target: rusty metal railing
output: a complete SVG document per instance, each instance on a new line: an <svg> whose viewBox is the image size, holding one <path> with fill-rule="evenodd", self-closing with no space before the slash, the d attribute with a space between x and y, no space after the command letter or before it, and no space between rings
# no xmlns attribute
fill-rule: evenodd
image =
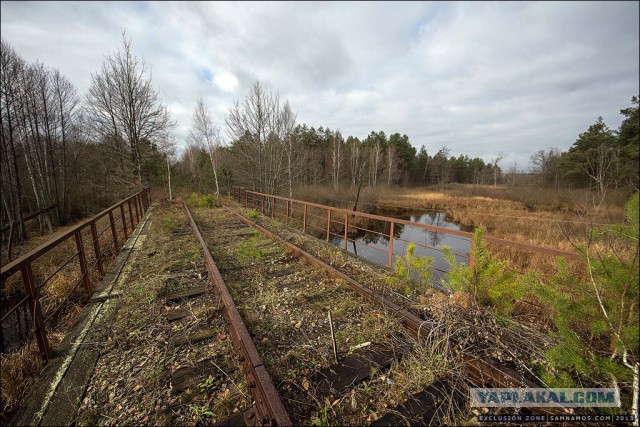
<svg viewBox="0 0 640 427"><path fill-rule="evenodd" d="M105 270L103 260L107 247L101 247L101 239L105 232L111 229L111 237L102 240L110 240L108 246L113 245L113 253L117 254L136 225L143 217L151 202L149 188L145 188L139 192L121 201L90 218L85 220L51 240L41 245L15 260L1 267L0 272L0 279L4 285L11 276L20 272L26 296L0 318L1 323L22 305L28 303L32 324L32 331L35 336L42 359L46 363L52 358L46 332L46 324L56 316L78 287L82 284L87 297L90 298L92 294L92 276L103 277ZM59 305L44 315L42 311L41 291L48 282L70 264L77 258L81 276ZM67 259L60 263L54 272L47 275L37 284L38 279L34 273L33 263L54 249L64 244L75 246L75 253L71 253ZM92 251L86 251L83 231L88 231L88 244L92 247ZM98 229L99 221L107 222L106 227ZM87 262L90 257L93 263ZM119 238L121 230L123 238Z"/></svg>
<svg viewBox="0 0 640 427"><path fill-rule="evenodd" d="M367 233L374 233L388 239L387 258L386 266L390 268L393 262L394 240L403 240L394 237L394 231L397 225L402 225L471 240L473 233L383 216L333 207L296 199L253 191L238 187L232 187L232 194L238 202L248 207L259 209L263 215L268 213L273 218L278 218L278 201L280 202L281 210L280 219L287 225L296 215L301 217L302 232L307 232L308 227L318 229L318 225L311 225L310 219L326 221L326 229L322 230L328 242L332 235L337 236L331 229L332 224L338 224L342 231L343 249L347 250L348 241L354 241L349 238L349 230L361 231ZM578 261L579 256L575 253L485 235L484 239L488 242L494 243L504 246L554 256L559 256ZM383 233L358 226L357 219L366 220L381 221L388 225L388 233ZM469 255L457 253L453 255L468 259L471 264L473 263L473 250ZM418 242L412 242L417 246L442 252L440 248L424 245ZM321 211L320 215L311 214L310 207ZM339 222L331 219L342 216ZM367 246L372 249L381 251L383 249Z"/></svg>

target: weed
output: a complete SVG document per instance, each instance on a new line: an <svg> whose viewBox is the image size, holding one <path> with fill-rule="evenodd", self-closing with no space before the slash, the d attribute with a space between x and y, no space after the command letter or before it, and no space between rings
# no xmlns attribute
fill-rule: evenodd
<svg viewBox="0 0 640 427"><path fill-rule="evenodd" d="M637 306L639 285L638 259L639 197L637 192L628 202L626 207L627 223L623 225L599 227L593 227L590 232L588 245L578 248L586 264L588 279L581 280L570 273L565 262L560 262L559 272L553 279L551 286L536 286L536 295L551 305L556 333L557 344L546 353L546 364L540 369L543 380L552 387L572 387L578 384L596 383L601 386L617 386L625 381L634 396L621 396L624 402L637 402L638 360L639 335Z"/></svg>
<svg viewBox="0 0 640 427"><path fill-rule="evenodd" d="M206 380L198 384L198 388L205 398L207 397L215 391L218 386L218 380L212 376L210 374L206 379Z"/></svg>
<svg viewBox="0 0 640 427"><path fill-rule="evenodd" d="M456 292L461 291L468 293L476 304L494 307L499 315L508 315L513 308L515 302L523 297L528 289L532 288L538 282L534 273L520 274L516 271L509 268L507 261L498 261L487 250L483 237L485 233L484 227L480 227L475 230L472 246L473 265L468 266L464 263L457 263L454 254L444 247L444 255L450 267L449 271L445 276L446 281L442 280L442 285Z"/></svg>
<svg viewBox="0 0 640 427"><path fill-rule="evenodd" d="M264 253L261 249L257 247L259 240L258 236L255 235L247 240L239 244L237 250L237 254L242 258L246 260L252 260L257 261L261 259L264 255Z"/></svg>
<svg viewBox="0 0 640 427"><path fill-rule="evenodd" d="M174 215L170 213L166 215L165 216L163 222L163 227L167 232L171 233L177 231L179 227L179 225Z"/></svg>
<svg viewBox="0 0 640 427"><path fill-rule="evenodd" d="M259 218L258 217L260 213L257 209L253 209L247 214L248 218L253 219Z"/></svg>
<svg viewBox="0 0 640 427"><path fill-rule="evenodd" d="M341 401L337 400L331 403L329 399L325 399L325 402L321 409L317 412L315 416L311 417L311 426L326 426L331 425L331 416L336 414L333 407Z"/></svg>
<svg viewBox="0 0 640 427"><path fill-rule="evenodd" d="M214 207L216 199L214 195L210 194L203 195L199 195L196 193L192 193L188 196L186 201L188 205L195 207Z"/></svg>
<svg viewBox="0 0 640 427"><path fill-rule="evenodd" d="M404 295L410 295L414 292L423 292L431 288L431 284L432 276L431 267L433 263L433 258L415 255L415 245L412 241L408 246L404 257L396 257L393 270L396 276L387 278L387 283L396 289L400 287ZM410 285L414 284L415 289Z"/></svg>
<svg viewBox="0 0 640 427"><path fill-rule="evenodd" d="M214 417L216 414L212 412L208 405L191 404L190 408L193 414L197 421L202 421L207 418Z"/></svg>

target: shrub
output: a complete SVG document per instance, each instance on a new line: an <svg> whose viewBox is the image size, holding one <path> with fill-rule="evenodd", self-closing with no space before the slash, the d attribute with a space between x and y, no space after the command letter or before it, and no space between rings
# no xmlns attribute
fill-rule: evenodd
<svg viewBox="0 0 640 427"><path fill-rule="evenodd" d="M395 276L388 279L388 283L396 288L401 287L404 294L409 295L415 291L419 292L431 288L432 274L431 268L433 263L433 259L429 257L415 255L415 245L412 241L407 248L404 257L397 256L393 268Z"/></svg>
<svg viewBox="0 0 640 427"><path fill-rule="evenodd" d="M472 249L473 265L468 265L462 262L457 263L454 255L448 248L444 248L445 257L450 268L442 283L447 288L455 292L462 291L468 293L473 301L478 305L489 306L493 307L499 315L508 315L513 308L515 302L524 296L527 289L537 282L536 276L532 272L522 275L509 267L507 261L499 261L492 257L486 246L483 237L486 231L484 227L480 226L475 230L472 242Z"/></svg>

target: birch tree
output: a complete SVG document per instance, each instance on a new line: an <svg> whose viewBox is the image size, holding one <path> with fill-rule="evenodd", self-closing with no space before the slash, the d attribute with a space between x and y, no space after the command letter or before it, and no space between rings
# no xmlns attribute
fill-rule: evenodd
<svg viewBox="0 0 640 427"><path fill-rule="evenodd" d="M283 185L283 177L287 175L288 164L287 160L288 156L285 142L295 126L295 117L286 103L282 107L278 95L273 93L259 82L255 82L242 102L236 100L225 121L228 136L232 142L232 150L238 163L242 165L247 175L245 179L256 189L262 192L273 194Z"/></svg>
<svg viewBox="0 0 640 427"><path fill-rule="evenodd" d="M342 155L342 146L343 144L342 137L339 130L338 130L333 133L332 140L332 175L333 187L337 190L339 186L340 175Z"/></svg>
<svg viewBox="0 0 640 427"><path fill-rule="evenodd" d="M218 159L218 151L221 145L220 129L214 125L210 112L202 98L198 98L194 111L192 126L188 137L197 145L206 147L208 153L214 176L216 191L216 197L219 197L219 185L217 173Z"/></svg>

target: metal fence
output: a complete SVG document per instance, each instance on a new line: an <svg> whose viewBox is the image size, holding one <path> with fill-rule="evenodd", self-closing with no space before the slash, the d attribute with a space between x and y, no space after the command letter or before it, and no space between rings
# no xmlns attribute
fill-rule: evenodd
<svg viewBox="0 0 640 427"><path fill-rule="evenodd" d="M150 204L150 192L148 187L139 192L121 201L86 220L2 267L0 271L0 277L4 289L8 282L19 280L15 275L20 272L25 295L21 300L7 311L0 319L2 323L23 306L28 305L31 323L31 330L35 336L41 356L45 363L52 357L47 337L47 324L55 318L81 284L88 299L93 294L93 284L98 282L104 274L109 255L115 257L136 226L143 217ZM73 280L70 290L64 298L59 299L57 305L47 304L48 309L43 313L43 289L54 280L60 279L60 273L66 269L76 271L66 272ZM39 265L38 271L34 272L34 265L45 260L55 263L53 272L50 266ZM85 244L93 248L87 251ZM78 260L74 268L73 260ZM110 236L106 234L110 230Z"/></svg>
<svg viewBox="0 0 640 427"><path fill-rule="evenodd" d="M313 231L315 235L322 235L328 243L334 235L343 240L343 249L347 250L348 243L356 241L349 237L357 233L363 233L374 237L378 235L388 240L388 247L384 250L372 246L368 248L377 251L385 252L387 261L386 265L389 269L393 264L394 248L394 240L407 243L412 243L427 250L432 250L443 252L441 248L399 238L394 236L394 231L399 225L411 227L461 238L471 241L473 233L388 217L333 207L291 198L247 190L240 187L232 187L232 195L245 207L259 209L263 215L267 215L281 220L288 226L292 221L300 226L303 232ZM485 241L513 248L554 256L560 256L570 259L579 259L577 254L565 251L489 236L484 236ZM467 259L469 263L473 265L473 248L468 254L452 252L456 257ZM382 222L385 226L376 228L385 229L383 233L365 225L372 222Z"/></svg>

